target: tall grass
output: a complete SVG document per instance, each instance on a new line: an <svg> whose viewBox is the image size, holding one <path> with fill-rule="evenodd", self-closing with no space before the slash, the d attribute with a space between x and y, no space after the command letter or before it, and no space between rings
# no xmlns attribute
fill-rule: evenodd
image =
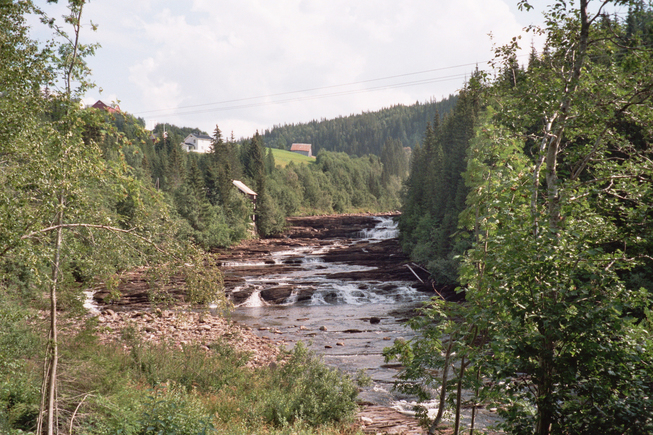
<svg viewBox="0 0 653 435"><path fill-rule="evenodd" d="M211 343L209 352L195 344L179 348L171 344L155 344L142 341L133 331L126 331L124 342L101 346L94 334L96 323L90 320L82 332L66 338L62 345L59 392L59 433L110 435L187 434L233 433L238 434L261 433L279 434L290 433L341 433L353 431L351 423L357 408L355 401L358 389L354 380L328 367L316 356L300 344L277 365L253 369L246 366L249 355L236 351L224 342ZM21 362L22 377L0 378L0 432L14 435L34 429L37 408L40 364L31 362L34 355L21 353L18 346L10 343L15 361ZM13 392L12 403L4 393L8 388ZM0 358L5 368L4 354ZM21 409L20 418L15 417Z"/></svg>

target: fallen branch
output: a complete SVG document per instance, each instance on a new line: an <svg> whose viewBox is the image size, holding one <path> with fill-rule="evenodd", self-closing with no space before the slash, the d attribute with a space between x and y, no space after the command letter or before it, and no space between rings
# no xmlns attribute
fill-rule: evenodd
<svg viewBox="0 0 653 435"><path fill-rule="evenodd" d="M87 393L80 402L77 406L71 417L70 424L69 435L71 435L73 434L72 429L73 431L73 422L78 410L86 399L91 393Z"/></svg>
<svg viewBox="0 0 653 435"><path fill-rule="evenodd" d="M424 284L424 282L416 273L411 267L410 265L406 264L405 265L422 284Z"/></svg>

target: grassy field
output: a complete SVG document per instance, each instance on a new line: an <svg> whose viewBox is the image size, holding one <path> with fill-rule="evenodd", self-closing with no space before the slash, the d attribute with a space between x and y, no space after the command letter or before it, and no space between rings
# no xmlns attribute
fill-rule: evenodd
<svg viewBox="0 0 653 435"><path fill-rule="evenodd" d="M283 150L272 148L273 155L275 160L275 165L285 167L288 163L292 161L296 164L309 163L315 162L315 157L308 157L301 154Z"/></svg>

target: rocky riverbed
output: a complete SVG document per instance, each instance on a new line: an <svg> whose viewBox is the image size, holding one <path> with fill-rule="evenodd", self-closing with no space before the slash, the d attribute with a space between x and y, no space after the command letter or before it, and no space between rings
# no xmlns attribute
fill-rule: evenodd
<svg viewBox="0 0 653 435"><path fill-rule="evenodd" d="M128 326L138 330L149 341L171 341L178 344L195 343L208 349L213 341L225 339L237 348L253 354L251 365L267 365L276 358L278 344L290 348L299 340L306 342L316 351L324 355L325 361L347 371L353 371L360 367L367 369L375 381L374 391L362 392L362 400L368 404L360 414L362 428L369 433L422 433L413 418L391 410L392 396L390 392L396 367L385 367L381 353L383 348L407 332L401 324L421 302L438 293L455 296L452 289L436 288L427 280L428 274L401 252L394 228L389 214L381 218L371 215L348 215L289 218L286 232L279 238L245 241L238 246L213 253L224 275L225 293L237 308L228 320L184 308L184 293L181 281L171 281L169 292L177 301L174 309L156 310L149 302L149 287L143 269L126 273L118 287L120 298L100 288L93 297L100 309L99 320L104 341L120 339L120 330Z"/></svg>
<svg viewBox="0 0 653 435"><path fill-rule="evenodd" d="M325 216L294 218L288 218L289 227L281 238L248 241L235 248L218 253L218 261L224 271L226 293L235 305L243 304L258 287L247 284L246 279L265 278L259 294L263 304L274 305L288 303L291 297L293 303L309 303L322 279L376 284L374 290L377 295L390 294L396 287L395 282L408 282L415 290L433 294L428 285L418 280L427 280L428 274L418 266L410 263L408 256L401 251L399 243L396 238L369 239L364 237L366 231L378 224L378 217L367 215ZM283 279L300 269L312 269L314 273L306 273L293 280ZM333 264L346 265L355 265L355 267L332 268ZM306 260L313 261L312 268L307 267Z"/></svg>

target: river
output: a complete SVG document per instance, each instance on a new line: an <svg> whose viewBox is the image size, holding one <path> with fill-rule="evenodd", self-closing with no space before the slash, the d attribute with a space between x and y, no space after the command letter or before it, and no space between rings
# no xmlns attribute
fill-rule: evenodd
<svg viewBox="0 0 653 435"><path fill-rule="evenodd" d="M394 408L402 413L411 414L415 398L400 394L392 388L400 365L384 362L383 350L399 338L410 339L415 333L404 325L416 309L435 294L417 280L426 276L416 265L411 265L398 247L396 222L389 216L379 216L344 224L342 230L330 233L318 219L299 221L300 229L290 236L268 244L265 248L247 251L238 258L224 258L222 263L228 293L237 305L231 317L239 323L248 325L259 335L274 339L289 349L300 341L322 356L326 363L348 373L365 370L373 383L359 394L362 402ZM482 421L493 420L491 413L485 412ZM435 412L436 408L433 402L429 407Z"/></svg>

